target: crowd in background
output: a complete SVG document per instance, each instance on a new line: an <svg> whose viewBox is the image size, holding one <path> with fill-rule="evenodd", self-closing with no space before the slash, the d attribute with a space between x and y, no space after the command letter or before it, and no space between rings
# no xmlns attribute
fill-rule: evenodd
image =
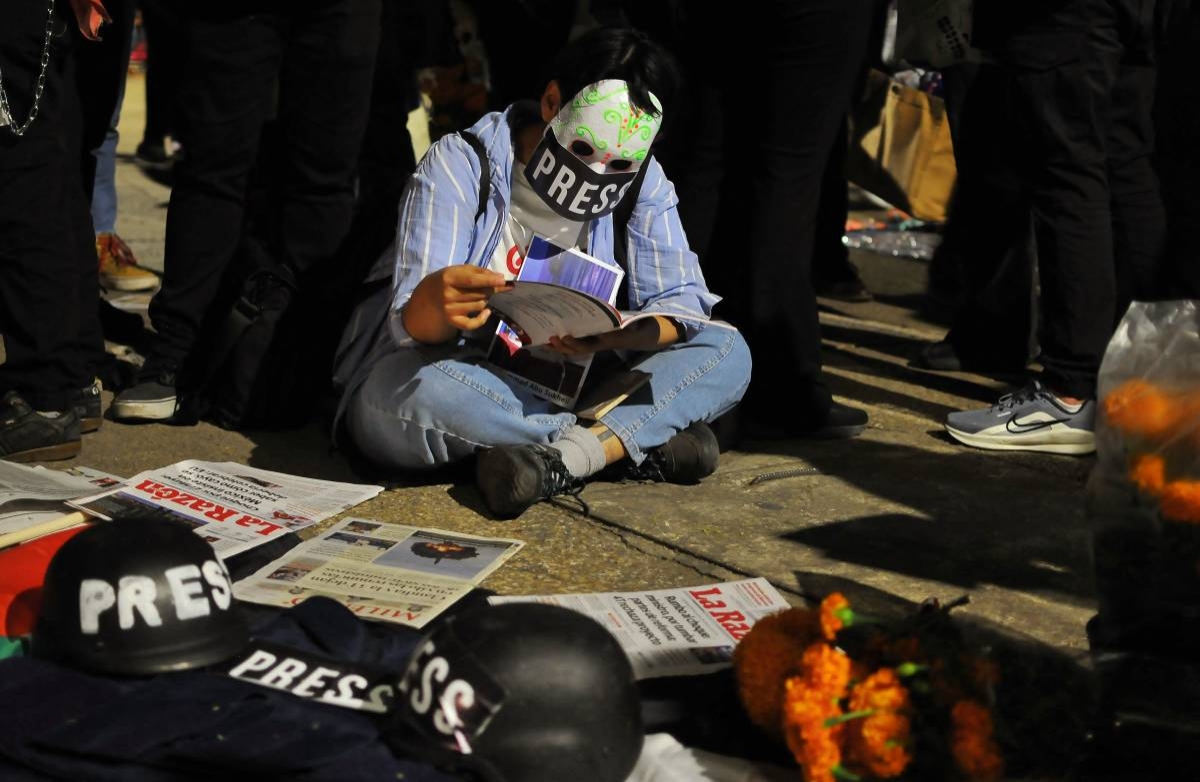
<svg viewBox="0 0 1200 782"><path fill-rule="evenodd" d="M188 5L159 0L106 0L99 42L88 35L100 4L86 0L18 1L0 11L0 79L10 120L0 131L0 321L6 352L0 371L0 458L65 459L79 452L81 434L101 425L100 383L118 393L109 413L114 420L183 422L207 415L237 426L244 410L227 400L189 407L188 398L211 398L212 367L226 356L229 310L249 299L260 312L302 305L328 314L303 332L309 393L293 396L299 418L317 413L329 388L326 367L369 267L392 243L403 187L416 166L406 121L425 93L434 138L544 91L544 62L566 42L597 26L633 26L665 46L680 63L684 89L653 150L677 192L682 225L712 291L724 298L715 314L739 327L753 354L753 378L733 429L753 437L850 437L867 426L865 411L833 399L822 379L817 294L864 291L840 241L846 218L846 120L869 68L880 68L886 0L762 0L740 8L688 0L631 3L618 0L222 0ZM1184 0L976 0L971 42L977 57L942 69L959 175L941 247L931 266L931 293L952 302L956 314L945 341L924 347L913 363L931 370L1021 370L1037 360L1041 375L989 409L951 414L946 429L973 447L1087 453L1093 448L1096 377L1107 339L1130 300L1200 297L1194 242L1197 88L1182 60L1200 35L1200 11ZM141 267L115 231L115 137L137 14L145 51L147 123L135 157L145 169L170 175L163 279ZM100 289L158 289L150 305L151 335L102 303ZM138 340L146 362L132 374L104 353L103 337Z"/></svg>

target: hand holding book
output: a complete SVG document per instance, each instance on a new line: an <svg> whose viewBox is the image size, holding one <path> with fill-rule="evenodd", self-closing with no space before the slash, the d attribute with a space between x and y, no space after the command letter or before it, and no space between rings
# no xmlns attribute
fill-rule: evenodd
<svg viewBox="0 0 1200 782"><path fill-rule="evenodd" d="M483 326L492 315L487 302L491 295L508 287L504 276L492 270L470 265L453 265L431 273L418 284L403 312L403 322L406 330L417 341L429 344L444 342L456 336L459 331L469 331Z"/></svg>

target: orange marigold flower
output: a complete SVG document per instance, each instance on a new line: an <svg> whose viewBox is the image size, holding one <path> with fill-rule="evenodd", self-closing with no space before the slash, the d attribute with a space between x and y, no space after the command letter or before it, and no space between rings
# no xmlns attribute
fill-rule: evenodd
<svg viewBox="0 0 1200 782"><path fill-rule="evenodd" d="M800 674L808 686L825 697L831 699L841 699L850 681L851 660L845 653L824 642L816 642L809 645L804 651L801 657Z"/></svg>
<svg viewBox="0 0 1200 782"><path fill-rule="evenodd" d="M1003 760L998 746L993 737L993 726L990 712L983 705L971 700L962 700L955 704L951 712L952 734L951 749L956 765L969 779L979 782L989 782L1000 779L1003 773Z"/></svg>
<svg viewBox="0 0 1200 782"><path fill-rule="evenodd" d="M1141 454L1133 458L1130 473L1130 479L1139 490L1148 495L1157 496L1162 493L1165 483L1165 460L1157 454Z"/></svg>
<svg viewBox="0 0 1200 782"><path fill-rule="evenodd" d="M1110 424L1125 434L1150 438L1159 438L1172 433L1185 413L1179 399L1145 380L1136 379L1125 382L1108 393L1103 402L1104 412Z"/></svg>
<svg viewBox="0 0 1200 782"><path fill-rule="evenodd" d="M798 763L802 766L805 782L832 782L841 763L840 734L842 728L841 724L828 725L827 721L836 719L840 714L837 703L818 690L813 688L802 676L789 678L785 685L785 696L783 732L787 745Z"/></svg>
<svg viewBox="0 0 1200 782"><path fill-rule="evenodd" d="M835 639L837 632L852 622L853 614L849 607L849 601L840 593L834 592L827 596L820 605L819 617L822 633L825 639L831 641Z"/></svg>
<svg viewBox="0 0 1200 782"><path fill-rule="evenodd" d="M907 748L912 723L906 713L910 707L909 693L893 669L882 668L852 688L847 708L849 714L866 713L863 717L846 723L846 751L848 760L855 766L861 766L877 778L892 778L901 775L913 758Z"/></svg>
<svg viewBox="0 0 1200 782"><path fill-rule="evenodd" d="M778 736L784 693L784 682L786 678L799 672L801 657L807 645L820 632L815 612L804 609L790 609L759 620L735 648L733 660L741 700L751 721L770 735Z"/></svg>
<svg viewBox="0 0 1200 782"><path fill-rule="evenodd" d="M1200 524L1200 481L1177 480L1166 484L1163 488L1160 500L1160 512L1164 518L1173 521Z"/></svg>

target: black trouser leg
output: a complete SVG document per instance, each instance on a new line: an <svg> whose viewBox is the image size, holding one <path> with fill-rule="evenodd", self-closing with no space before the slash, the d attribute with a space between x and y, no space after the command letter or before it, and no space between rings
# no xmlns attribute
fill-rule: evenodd
<svg viewBox="0 0 1200 782"><path fill-rule="evenodd" d="M90 378L102 347L95 318L98 284L91 220L79 177L79 103L71 82L70 59L76 36L72 32L58 39L53 49L38 117L21 139L0 128L0 252L0 333L5 337L5 362L0 365L0 393L16 389L38 410L65 410ZM44 5L18 4L5 11L5 23L0 26L0 67L4 74L4 86L18 122L24 122L31 104L31 92L39 69L46 18ZM69 5L62 2L56 11L60 19L71 19Z"/></svg>
<svg viewBox="0 0 1200 782"><path fill-rule="evenodd" d="M1007 107L1016 120L1022 179L1029 195L1034 221L1041 289L1041 360L1046 384L1056 392L1075 397L1093 397L1097 371L1112 328L1116 291L1111 208L1107 174L1106 126L1112 83L1101 74L1114 72L1098 64L1121 53L1111 0L1080 0L1064 7L1058 20L1066 31L1076 31L1077 48L1064 47L1062 55L1048 62L1038 40L1014 38L1006 88Z"/></svg>
<svg viewBox="0 0 1200 782"><path fill-rule="evenodd" d="M746 74L740 90L726 90L726 165L744 171L747 187L735 198L726 197L720 218L724 239L717 263L731 265L746 281L734 295L743 297L739 323L754 355L755 372L747 398L764 409L795 409L799 418L824 419L830 399L820 379L820 338L812 266L820 185L831 148L848 110L853 82L860 69L869 26L870 1L826 0L819 2L770 2L767 18L760 20L754 78ZM759 116L759 128L744 127L748 106Z"/></svg>
<svg viewBox="0 0 1200 782"><path fill-rule="evenodd" d="M1016 173L1022 148L1004 100L1009 85L1005 70L986 64L979 68L963 98L956 152L958 178L943 253L957 253L958 257L948 262L957 266L961 288L951 328L946 338L965 365L1020 369L1028 362L1032 314L1033 264L1031 247L1030 202Z"/></svg>
<svg viewBox="0 0 1200 782"><path fill-rule="evenodd" d="M142 19L146 40L145 82L146 98L145 113L146 117L142 144L159 145L167 135L182 139L182 131L177 120L176 96L186 59L187 38L184 23L176 6L171 0L141 0Z"/></svg>
<svg viewBox="0 0 1200 782"><path fill-rule="evenodd" d="M1132 300L1152 300L1165 298L1164 262L1167 236L1165 209L1158 178L1153 166L1155 136L1152 121L1156 68L1149 60L1125 56L1120 63L1114 81L1107 138L1109 184L1110 188L1117 284L1116 320L1122 316Z"/></svg>
<svg viewBox="0 0 1200 782"><path fill-rule="evenodd" d="M279 234L272 246L277 260L302 273L318 262L332 258L345 237L354 214L354 184L358 160L369 109L375 59L380 32L380 0L342 0L316 5L294 18L280 80L279 122L284 150L278 190L280 199Z"/></svg>
<svg viewBox="0 0 1200 782"><path fill-rule="evenodd" d="M1200 50L1200 2L1176 0L1171 6L1158 54L1159 58L1156 115L1158 169L1162 179L1169 229L1167 255L1163 276L1167 296L1181 298L1200 298L1200 248L1195 235L1195 227L1200 224L1200 189L1195 186L1200 180L1200 149L1195 141L1200 138L1200 81L1194 74L1195 53Z"/></svg>
<svg viewBox="0 0 1200 782"><path fill-rule="evenodd" d="M813 265L813 276L818 284L826 284L858 280L858 272L850 262L848 250L843 241L848 213L848 182L846 174L847 136L848 130L847 123L845 118L835 136L822 175L815 228Z"/></svg>
<svg viewBox="0 0 1200 782"><path fill-rule="evenodd" d="M110 0L104 5L113 21L102 28L102 40L82 42L77 49L75 82L79 95L82 115L81 130L82 141L81 178L87 198L91 199L96 167L96 159L93 153L104 141L127 73L130 41L133 29L134 9L133 0Z"/></svg>
<svg viewBox="0 0 1200 782"><path fill-rule="evenodd" d="M178 166L168 214L164 283L149 312L159 335L152 359L182 363L195 344L202 321L217 292L221 276L234 253L243 227L248 174L256 159L262 129L278 85L278 111L283 159L275 185L279 196L277 231L269 243L275 259L302 271L320 259L332 257L349 226L353 207L353 174L366 116L379 23L379 0L340 0L315 6L290 7L277 13L219 18L192 18L189 22L189 59L180 102L187 134L187 152Z"/></svg>
<svg viewBox="0 0 1200 782"><path fill-rule="evenodd" d="M262 127L270 112L284 47L281 19L272 13L250 16L191 18L187 23L189 55L179 97L179 107L188 132L188 152L176 166L167 217L163 284L149 306L150 317L158 335L150 359L159 362L182 363L195 343L203 317L216 294L223 271L235 252L243 226L248 175L256 159Z"/></svg>

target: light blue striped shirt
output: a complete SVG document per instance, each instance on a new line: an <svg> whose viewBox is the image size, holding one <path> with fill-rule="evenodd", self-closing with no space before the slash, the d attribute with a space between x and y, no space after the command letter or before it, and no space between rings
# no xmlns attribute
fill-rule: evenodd
<svg viewBox="0 0 1200 782"><path fill-rule="evenodd" d="M453 264L469 263L486 268L500 239L509 208L514 153L509 122L510 109L488 114L471 128L487 149L491 176L488 202L478 221L481 161L473 149L457 134L445 136L431 147L418 166L402 195L395 240L375 265L367 281L393 278L387 316L380 312L383 302L368 299L355 313L344 334L335 366L335 382L350 393L383 354L415 344L404 328L400 314L419 282L431 273ZM687 314L707 319L720 298L707 289L696 255L689 248L677 211L678 197L658 162L651 158L628 227L627 278L629 310ZM591 221L588 254L615 263L612 215ZM680 321L689 336L704 326L693 322Z"/></svg>

